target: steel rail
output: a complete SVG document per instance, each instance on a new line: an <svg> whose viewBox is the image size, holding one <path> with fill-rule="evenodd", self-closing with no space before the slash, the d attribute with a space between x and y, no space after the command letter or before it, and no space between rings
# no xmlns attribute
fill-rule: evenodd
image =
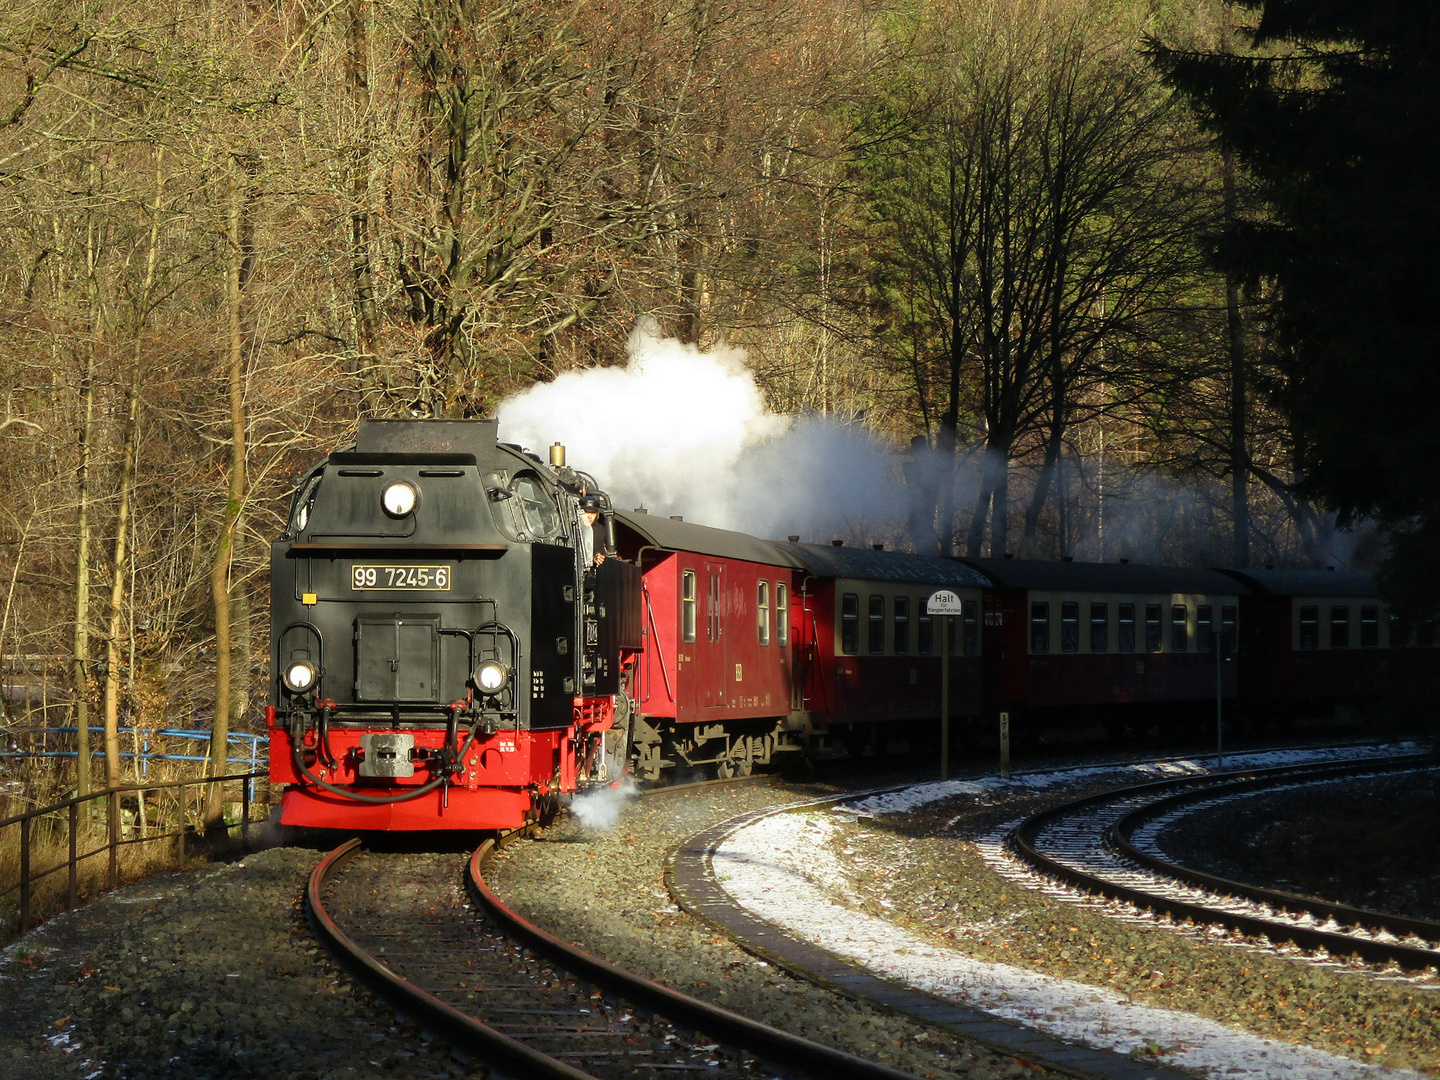
<svg viewBox="0 0 1440 1080"><path fill-rule="evenodd" d="M1222 910L1137 889L1078 870L1044 854L1035 845L1041 829L1073 813L1148 791L1159 793L1184 787L1194 797L1210 797L1230 784L1245 783L1258 786L1284 779L1417 768L1436 761L1431 754L1395 758L1301 766L1288 766L1226 774L1207 783L1195 777L1159 781L1081 798L1051 807L1025 819L1012 834L1011 843L1018 855L1037 870L1086 891L1181 919L1217 925L1252 936L1290 942L1304 949L1323 950L1336 957L1355 956L1372 963L1424 968L1437 966L1440 952L1399 943L1384 942ZM1233 883L1225 882L1226 891Z"/></svg>
<svg viewBox="0 0 1440 1080"><path fill-rule="evenodd" d="M1198 802L1220 795L1261 790L1275 786L1272 778L1247 778L1197 792L1183 792L1134 810L1109 828L1116 847L1134 861L1173 878L1199 887L1322 918L1333 919L1338 923L1383 931L1399 937L1411 936L1440 943L1440 922L1393 915L1230 879L1167 860L1145 851L1133 843L1133 833L1143 824L1192 802ZM1356 769L1360 772L1408 771L1440 766L1440 758L1412 764L1386 763L1381 769Z"/></svg>
<svg viewBox="0 0 1440 1080"><path fill-rule="evenodd" d="M820 1075L837 1080L915 1080L911 1074L851 1055L782 1031L623 970L578 949L529 922L502 903L486 885L482 873L495 848L489 840L473 854L468 864L465 884L473 900L510 934L574 975L632 1003L731 1046L742 1048L773 1064L784 1065L810 1075Z"/></svg>
<svg viewBox="0 0 1440 1080"><path fill-rule="evenodd" d="M335 873L361 850L362 842L356 837L329 853L313 870L306 890L306 910L313 929L347 969L377 992L396 1003L416 1021L444 1036L453 1044L501 1070L542 1080L594 1080L589 1074L557 1061L461 1012L390 970L357 944L337 924L325 907L324 890Z"/></svg>

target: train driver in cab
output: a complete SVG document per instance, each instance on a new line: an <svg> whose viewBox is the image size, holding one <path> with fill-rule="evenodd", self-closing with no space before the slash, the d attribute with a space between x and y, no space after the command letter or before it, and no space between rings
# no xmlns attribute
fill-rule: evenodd
<svg viewBox="0 0 1440 1080"><path fill-rule="evenodd" d="M599 496L591 494L584 494L578 499L581 524L577 536L577 543L580 548L582 565L587 568L600 565L606 559L605 548L606 536L600 519L602 507Z"/></svg>

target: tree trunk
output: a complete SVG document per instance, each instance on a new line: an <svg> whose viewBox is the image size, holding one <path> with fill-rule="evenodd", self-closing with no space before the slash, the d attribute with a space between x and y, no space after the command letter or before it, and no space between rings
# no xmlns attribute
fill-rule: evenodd
<svg viewBox="0 0 1440 1080"><path fill-rule="evenodd" d="M77 500L76 541L76 571L74 593L74 624L72 670L75 700L74 712L77 731L77 794L83 796L90 793L92 786L89 728L89 619L90 615L89 580L89 552L91 540L89 470L94 434L94 383L96 362L92 346L87 357L81 391L81 426L78 434L79 460L76 471Z"/></svg>
<svg viewBox="0 0 1440 1080"><path fill-rule="evenodd" d="M230 260L227 275L228 353L228 375L231 430L231 450L227 499L211 575L211 589L215 612L216 660L214 715L210 753L211 775L225 775L232 695L230 571L236 547L237 529L246 483L246 450L244 400L243 341L241 309L247 264L248 237L244 222L246 197L239 179L232 181L229 221ZM217 784L208 792L205 815L206 828L222 825L222 792Z"/></svg>
<svg viewBox="0 0 1440 1080"><path fill-rule="evenodd" d="M122 661L120 643L122 629L131 493L136 446L140 366L136 363L127 393L127 408L117 517L112 564L112 580L106 640L106 666L103 699L103 715L107 786L114 787L123 783L118 729L119 723L120 671Z"/></svg>

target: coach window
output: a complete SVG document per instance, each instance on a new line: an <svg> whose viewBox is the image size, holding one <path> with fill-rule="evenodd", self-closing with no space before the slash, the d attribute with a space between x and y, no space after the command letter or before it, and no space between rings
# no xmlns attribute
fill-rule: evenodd
<svg viewBox="0 0 1440 1080"><path fill-rule="evenodd" d="M758 642L762 646L769 646L771 634L769 595L769 581L759 581L757 591Z"/></svg>
<svg viewBox="0 0 1440 1080"><path fill-rule="evenodd" d="M1145 608L1145 638L1146 652L1157 653L1161 651L1163 639L1162 632L1162 608L1160 604L1147 604Z"/></svg>
<svg viewBox="0 0 1440 1080"><path fill-rule="evenodd" d="M1330 607L1330 639L1329 643L1331 648L1349 648L1349 611L1348 606L1340 605Z"/></svg>
<svg viewBox="0 0 1440 1080"><path fill-rule="evenodd" d="M1377 606L1366 605L1360 607L1360 648L1376 648L1379 644L1379 610Z"/></svg>
<svg viewBox="0 0 1440 1080"><path fill-rule="evenodd" d="M1108 652L1108 603L1092 602L1090 606L1090 641L1089 645L1091 653L1103 653Z"/></svg>
<svg viewBox="0 0 1440 1080"><path fill-rule="evenodd" d="M896 655L904 655L909 653L909 597L896 597L894 601L893 622L893 631L894 651Z"/></svg>
<svg viewBox="0 0 1440 1080"><path fill-rule="evenodd" d="M1224 651L1233 653L1238 647L1236 627L1237 627L1237 608L1233 605L1224 605L1221 609L1221 647Z"/></svg>
<svg viewBox="0 0 1440 1080"><path fill-rule="evenodd" d="M1300 608L1299 617L1299 647L1304 650L1312 650L1319 648L1319 610L1317 605L1305 605Z"/></svg>
<svg viewBox="0 0 1440 1080"><path fill-rule="evenodd" d="M1435 618L1421 619L1416 625L1415 639L1417 648L1431 648L1435 646L1436 642L1437 624Z"/></svg>
<svg viewBox="0 0 1440 1080"><path fill-rule="evenodd" d="M1209 605L1199 605L1197 609L1196 636L1197 650L1202 653L1208 655L1214 652L1214 638L1213 607Z"/></svg>
<svg viewBox="0 0 1440 1080"><path fill-rule="evenodd" d="M1117 617L1117 648L1119 652L1126 653L1135 651L1136 643L1136 606L1132 603L1118 604Z"/></svg>
<svg viewBox="0 0 1440 1080"><path fill-rule="evenodd" d="M871 594L868 599L868 652L873 655L883 654L885 650L884 645L884 597L877 594Z"/></svg>
<svg viewBox="0 0 1440 1080"><path fill-rule="evenodd" d="M1049 652L1050 639L1049 606L1048 602L1031 602L1031 653L1041 654Z"/></svg>
<svg viewBox="0 0 1440 1080"><path fill-rule="evenodd" d="M933 617L923 609L918 612L917 623L917 653L924 656L933 655Z"/></svg>
<svg viewBox="0 0 1440 1080"><path fill-rule="evenodd" d="M684 643L695 643L697 628L697 576L695 570L684 570L682 574L682 628Z"/></svg>
<svg viewBox="0 0 1440 1080"><path fill-rule="evenodd" d="M1171 609L1171 636L1170 652L1181 653L1188 651L1188 611L1186 605L1173 605Z"/></svg>
<svg viewBox="0 0 1440 1080"><path fill-rule="evenodd" d="M966 656L979 655L978 602L974 600L964 600L963 605L963 651Z"/></svg>
<svg viewBox="0 0 1440 1080"><path fill-rule="evenodd" d="M852 655L858 653L859 638L858 615L858 594L844 594L842 598L841 628L842 642L842 653Z"/></svg>
<svg viewBox="0 0 1440 1080"><path fill-rule="evenodd" d="M1062 652L1069 653L1079 652L1079 603L1074 601L1062 602L1061 609L1061 646Z"/></svg>
<svg viewBox="0 0 1440 1080"><path fill-rule="evenodd" d="M785 648L788 644L789 608L788 585L778 581L775 585L776 630L777 645Z"/></svg>

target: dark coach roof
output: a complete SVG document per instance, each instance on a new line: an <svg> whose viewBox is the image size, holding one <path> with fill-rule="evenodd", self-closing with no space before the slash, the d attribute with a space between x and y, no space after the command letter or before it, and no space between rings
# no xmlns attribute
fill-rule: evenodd
<svg viewBox="0 0 1440 1080"><path fill-rule="evenodd" d="M789 547L741 533L694 524L642 512L616 510L613 515L618 525L628 528L635 533L647 544L666 550L694 552L718 557L794 568L800 565L793 555L785 549Z"/></svg>
<svg viewBox="0 0 1440 1080"><path fill-rule="evenodd" d="M1373 597L1379 594L1371 574L1359 571L1292 570L1288 569L1223 569L1219 572L1234 578L1260 594L1279 596L1322 596Z"/></svg>
<svg viewBox="0 0 1440 1080"><path fill-rule="evenodd" d="M1101 563L983 558L966 558L961 561L979 570L1000 587L1037 590L1130 593L1193 593L1223 595L1245 594L1251 591L1234 579L1215 570L1122 563Z"/></svg>
<svg viewBox="0 0 1440 1080"><path fill-rule="evenodd" d="M965 587L987 587L989 583L985 576L974 569L952 560L903 552L890 552L868 548L792 543L776 543L777 547L788 550L800 565L816 577L910 582Z"/></svg>

